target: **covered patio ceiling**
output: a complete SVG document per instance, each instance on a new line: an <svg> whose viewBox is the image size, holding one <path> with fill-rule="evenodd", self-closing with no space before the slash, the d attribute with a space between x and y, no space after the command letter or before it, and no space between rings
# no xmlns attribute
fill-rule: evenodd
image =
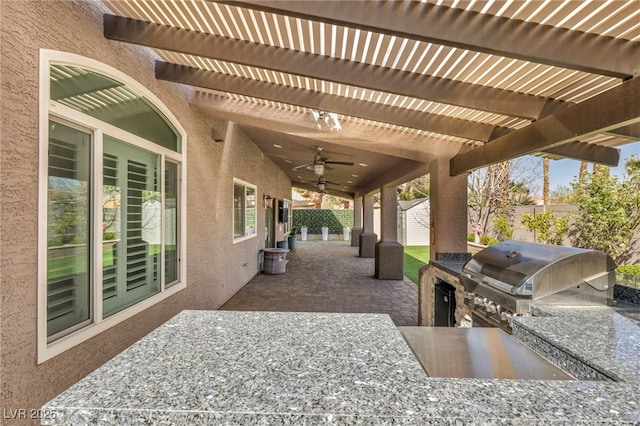
<svg viewBox="0 0 640 426"><path fill-rule="evenodd" d="M210 116L235 122L288 176L295 187L314 189L318 178L303 165L312 163L318 145L323 159L355 163L351 166L337 164L325 172L328 192L349 198L369 193L384 185L399 183L427 173L432 160L450 160L453 175L526 154L535 154L616 165L620 154L614 147L640 139L640 14L640 1L625 1L513 1L280 1L222 1L179 0L168 2L116 1L102 0L111 13L104 16L104 35L110 39L151 47L157 52L156 78L193 86L192 105ZM331 128L332 121L314 120L313 111L336 117L341 129Z"/></svg>

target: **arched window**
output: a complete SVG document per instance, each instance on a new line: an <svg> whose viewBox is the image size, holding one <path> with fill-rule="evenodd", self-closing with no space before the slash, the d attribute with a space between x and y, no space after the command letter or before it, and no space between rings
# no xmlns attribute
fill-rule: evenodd
<svg viewBox="0 0 640 426"><path fill-rule="evenodd" d="M39 362L43 361L116 324L184 288L185 284L183 237L185 233L183 156L185 133L167 108L150 92L129 77L110 67L89 59L61 52L43 51L41 55L41 138L39 297Z"/></svg>

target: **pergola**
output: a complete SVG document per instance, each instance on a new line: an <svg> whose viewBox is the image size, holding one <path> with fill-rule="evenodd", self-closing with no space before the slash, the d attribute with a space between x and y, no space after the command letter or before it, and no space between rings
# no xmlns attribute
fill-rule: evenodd
<svg viewBox="0 0 640 426"><path fill-rule="evenodd" d="M323 146L322 158L355 163L353 167L338 165L326 175L328 192L351 198L395 182L399 183L429 172L429 164L436 160L450 160L451 176L529 153L615 165L620 157L615 147L640 138L639 80L635 78L640 67L640 3L636 1L345 1L197 1L149 2L104 0L113 15L104 15L104 33L106 38L152 47L158 54L156 78L194 86L192 105L208 114L236 123L290 178L295 187L315 189L316 175L300 166L312 162L316 146ZM342 130L336 131L312 118L312 111L336 114Z"/></svg>

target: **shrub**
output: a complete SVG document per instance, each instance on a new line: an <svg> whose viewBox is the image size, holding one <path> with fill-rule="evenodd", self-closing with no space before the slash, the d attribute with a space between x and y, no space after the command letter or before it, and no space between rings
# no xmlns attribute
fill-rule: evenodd
<svg viewBox="0 0 640 426"><path fill-rule="evenodd" d="M309 209L293 210L293 221L292 226L298 229L303 226L307 226L309 234L321 234L321 228L325 226L329 228L329 233L334 234L342 233L343 227L351 228L353 225L353 210Z"/></svg>
<svg viewBox="0 0 640 426"><path fill-rule="evenodd" d="M612 256L616 262L623 263L631 258L637 249L635 236L640 223L640 159L633 156L625 162L625 173L622 178L603 172L607 169L597 170L593 173L586 173L584 179L571 184L576 196L576 201L579 207L573 227L574 246L583 248L601 250Z"/></svg>
<svg viewBox="0 0 640 426"><path fill-rule="evenodd" d="M550 210L543 213L539 213L535 215L527 214L523 215L521 222L528 231L534 232L535 236L535 241L555 245L562 245L564 237L567 232L569 224L569 217L560 217Z"/></svg>
<svg viewBox="0 0 640 426"><path fill-rule="evenodd" d="M482 235L480 238L480 244L487 245L487 246L495 244L501 241L487 235Z"/></svg>
<svg viewBox="0 0 640 426"><path fill-rule="evenodd" d="M87 244L88 241L86 237L80 236L76 236L69 242L72 244Z"/></svg>
<svg viewBox="0 0 640 426"><path fill-rule="evenodd" d="M494 229L497 239L503 241L512 239L514 231L514 229L506 218L502 217L495 217L493 220Z"/></svg>
<svg viewBox="0 0 640 426"><path fill-rule="evenodd" d="M640 277L640 265L619 265L616 270L617 273L639 277Z"/></svg>
<svg viewBox="0 0 640 426"><path fill-rule="evenodd" d="M619 265L616 270L616 283L628 287L635 288L640 290L640 265Z"/></svg>

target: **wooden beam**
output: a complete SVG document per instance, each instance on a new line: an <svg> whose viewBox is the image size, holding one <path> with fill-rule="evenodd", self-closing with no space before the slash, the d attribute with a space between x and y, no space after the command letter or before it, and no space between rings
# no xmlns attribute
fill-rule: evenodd
<svg viewBox="0 0 640 426"><path fill-rule="evenodd" d="M209 89L232 93L316 109L413 128L479 141L486 142L509 133L511 129L491 125L389 106L385 105L315 92L275 84L215 73L190 67L162 62L157 62L156 67L156 78ZM615 150L586 144L576 145L570 143L565 147L551 147L543 152L557 156L566 156L592 162L602 157L604 151L612 155Z"/></svg>
<svg viewBox="0 0 640 426"><path fill-rule="evenodd" d="M373 179L367 182L363 182L355 193L355 197L363 196L375 192L384 186L400 185L401 184L429 173L429 164L410 160L405 160L400 164L396 165L385 172L378 175Z"/></svg>
<svg viewBox="0 0 640 426"><path fill-rule="evenodd" d="M575 105L565 110L544 118L532 124L470 151L453 157L451 161L451 174L456 175L523 155L537 152L554 147L560 147L569 142L573 142L590 136L633 125L640 122L640 77L628 81L607 91ZM619 150L610 151L612 148L598 147L596 162L616 166L619 161Z"/></svg>
<svg viewBox="0 0 640 426"><path fill-rule="evenodd" d="M484 142L508 133L512 129L482 123L381 104L290 87L277 84L242 78L185 66L163 62L156 62L156 78L199 87L264 99L376 121Z"/></svg>

